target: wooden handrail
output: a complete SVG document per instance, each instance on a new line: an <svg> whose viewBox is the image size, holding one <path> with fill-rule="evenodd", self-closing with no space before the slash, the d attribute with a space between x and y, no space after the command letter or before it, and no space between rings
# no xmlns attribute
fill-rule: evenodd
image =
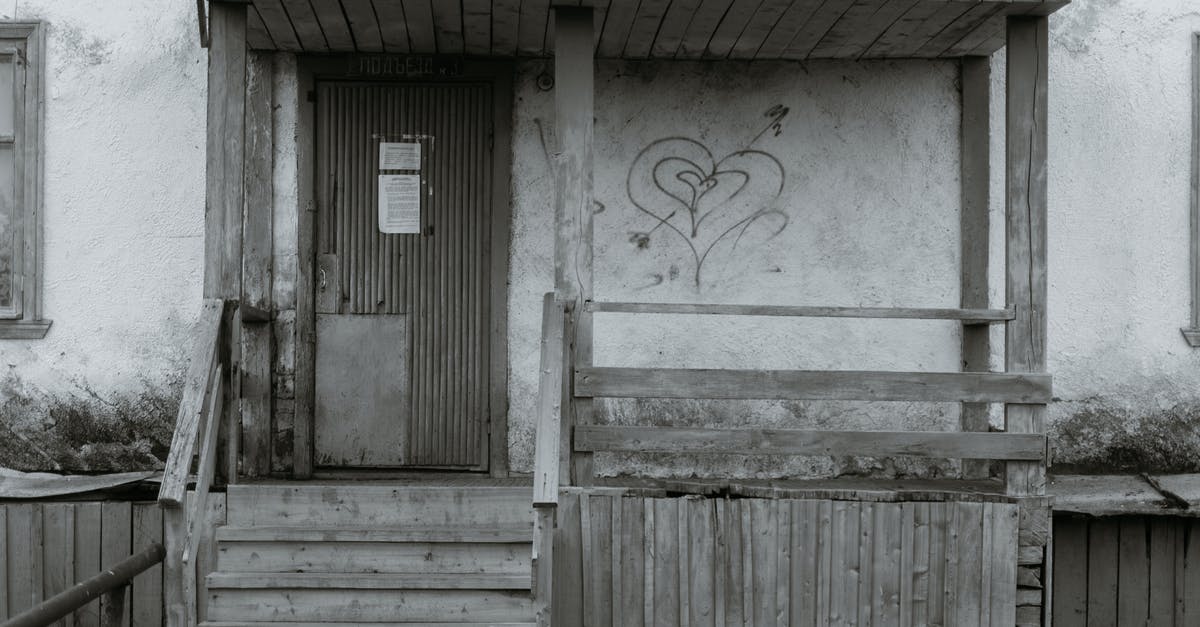
<svg viewBox="0 0 1200 627"><path fill-rule="evenodd" d="M161 544L152 543L140 551L105 570L2 623L0 627L39 627L51 624L81 608L100 596L108 594L113 598L107 607L116 611L106 611L100 627L119 627L122 619L124 590L134 577L162 561L165 555L165 549Z"/></svg>
<svg viewBox="0 0 1200 627"><path fill-rule="evenodd" d="M609 313L624 313L764 316L875 319L949 320L956 320L968 324L992 324L1003 323L1015 318L1015 312L1011 309L910 308L759 305L692 303L664 303L608 302L589 301L583 305L586 311Z"/></svg>
<svg viewBox="0 0 1200 627"><path fill-rule="evenodd" d="M223 417L224 399L224 379L228 371L222 363L228 356L227 335L224 331L231 303L209 298L204 304L192 337L194 356L189 367L171 446L157 500L163 511L165 549L164 568L164 592L168 626L177 627L194 624L196 616L196 574L194 560L199 539L203 534L208 494L215 475L217 442ZM188 500L187 493L192 464L199 447L200 458L196 473L194 498Z"/></svg>
<svg viewBox="0 0 1200 627"><path fill-rule="evenodd" d="M198 435L204 413L207 408L205 401L212 386L213 371L219 358L219 343L221 326L225 311L225 304L222 300L209 299L204 302L200 317L193 331L192 337L195 356L190 363L176 421L172 443L166 463L158 498L160 504L166 506L182 506Z"/></svg>

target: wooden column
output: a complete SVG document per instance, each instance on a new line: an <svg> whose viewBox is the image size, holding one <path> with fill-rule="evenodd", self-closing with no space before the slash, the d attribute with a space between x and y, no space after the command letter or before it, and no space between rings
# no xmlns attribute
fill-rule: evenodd
<svg viewBox="0 0 1200 627"><path fill-rule="evenodd" d="M555 294L558 299L573 304L576 364L592 365L592 314L581 305L593 297L593 184L594 42L592 9L588 7L571 7L555 6L555 89L557 150L555 154L556 200ZM592 473L591 454L573 455L572 484L590 485ZM592 423L593 405L589 398L572 402L574 424Z"/></svg>
<svg viewBox="0 0 1200 627"><path fill-rule="evenodd" d="M960 280L960 307L970 309L987 309L989 304L988 283L989 239L990 124L990 57L963 57L960 68L962 106L961 129L961 205L960 228L961 269ZM962 371L985 372L989 371L990 341L990 325L963 323L961 345ZM988 404L961 403L960 430L966 432L988 432ZM963 477L969 479L987 478L989 462L977 460L963 460Z"/></svg>
<svg viewBox="0 0 1200 627"><path fill-rule="evenodd" d="M246 89L244 244L243 249L241 299L241 385L240 412L242 464L242 473L249 477L266 476L270 471L270 442L272 407L271 379L272 257L273 224L272 219L273 184L272 86L273 70L271 53L250 53L247 66Z"/></svg>
<svg viewBox="0 0 1200 627"><path fill-rule="evenodd" d="M1047 17L1009 17L1007 25L1006 171L1006 295L1008 306L1015 310L1015 318L1006 325L1005 365L1008 372L1042 372L1046 371L1047 237ZM1016 496L1045 494L1045 459L1039 462L1009 462L1007 466L1007 493ZM1006 408L1006 430L1011 433L1044 433L1045 405L1008 404Z"/></svg>
<svg viewBox="0 0 1200 627"><path fill-rule="evenodd" d="M242 225L244 194L243 182L246 66L246 4L215 0L211 2L207 113L206 206L204 297L208 298L239 299L241 287Z"/></svg>
<svg viewBox="0 0 1200 627"><path fill-rule="evenodd" d="M1185 339L1192 348L1200 347L1200 34L1194 34L1192 38L1192 79L1191 163L1190 216L1189 224L1190 244L1190 255L1189 259L1191 304L1190 311L1190 325L1181 329Z"/></svg>

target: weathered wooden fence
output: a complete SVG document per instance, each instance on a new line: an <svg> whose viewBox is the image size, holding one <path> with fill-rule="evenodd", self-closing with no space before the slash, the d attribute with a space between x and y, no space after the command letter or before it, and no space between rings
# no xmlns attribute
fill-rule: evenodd
<svg viewBox="0 0 1200 627"><path fill-rule="evenodd" d="M1058 516L1054 521L1053 580L1053 624L1057 627L1113 627L1129 625L1163 627L1193 627L1200 624L1200 519L1159 516L1127 516L1092 518Z"/></svg>
<svg viewBox="0 0 1200 627"><path fill-rule="evenodd" d="M20 502L0 503L0 618L9 618L92 576L143 548L149 543L163 541L162 511L157 503L119 501L81 502ZM163 601L163 572L160 564L135 577L126 596L124 625L134 627L157 627L164 624ZM56 624L66 627L94 627L99 625L103 609L98 599ZM215 560L215 546L210 542L203 542L198 556L197 569L205 573ZM211 498L210 514L215 521L224 519L224 494Z"/></svg>
<svg viewBox="0 0 1200 627"><path fill-rule="evenodd" d="M1017 593L1018 509L1016 504L984 502L873 502L787 499L655 498L572 491L562 494L555 543L554 611L557 625L632 627L768 625L866 625L871 624L1014 625Z"/></svg>

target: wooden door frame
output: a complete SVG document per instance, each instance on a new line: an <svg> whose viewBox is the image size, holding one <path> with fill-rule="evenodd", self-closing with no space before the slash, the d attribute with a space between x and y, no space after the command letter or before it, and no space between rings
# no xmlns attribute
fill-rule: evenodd
<svg viewBox="0 0 1200 627"><path fill-rule="evenodd" d="M507 330L510 231L511 227L511 163L513 95L513 65L511 61L418 55L341 54L298 56L298 93L308 98L300 107L297 136L298 202L298 277L296 285L295 417L293 431L293 477L300 479L311 478L314 467L316 314L315 310L316 212L316 85L318 80L346 80L380 82L491 82L493 93L492 178L493 182L489 247L485 261L490 265L489 316L489 385L487 437L482 440L489 475L496 477L508 477L508 353Z"/></svg>

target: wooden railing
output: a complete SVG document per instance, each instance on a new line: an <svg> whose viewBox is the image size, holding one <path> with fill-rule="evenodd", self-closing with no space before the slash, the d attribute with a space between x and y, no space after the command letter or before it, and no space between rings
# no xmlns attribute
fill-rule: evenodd
<svg viewBox="0 0 1200 627"><path fill-rule="evenodd" d="M991 460L1044 465L1046 457L1045 433L798 430L794 429L724 429L577 424L575 415L588 415L585 404L598 397L631 398L893 401L1004 403L1012 407L1037 407L1051 401L1051 376L1034 372L913 372L695 369L596 367L575 356L592 347L574 345L587 336L575 337L575 303L556 300L553 294L545 294L544 302L534 476L535 536L534 540L535 598L539 626L549 626L553 600L553 540L560 487L592 484L590 456L595 452L745 454L836 456L909 456L950 459ZM967 325L1005 324L1016 318L1012 309L881 308L583 302L581 313L676 314L935 320L952 320Z"/></svg>
<svg viewBox="0 0 1200 627"><path fill-rule="evenodd" d="M172 442L157 501L163 509L165 549L164 592L168 623L171 627L193 625L197 619L196 574L194 559L205 521L206 502L216 471L217 443L223 415L227 350L227 303L212 299L206 300L193 334L193 358L188 369ZM193 476L192 463L198 451L199 460ZM187 488L194 477L194 492L189 496Z"/></svg>

